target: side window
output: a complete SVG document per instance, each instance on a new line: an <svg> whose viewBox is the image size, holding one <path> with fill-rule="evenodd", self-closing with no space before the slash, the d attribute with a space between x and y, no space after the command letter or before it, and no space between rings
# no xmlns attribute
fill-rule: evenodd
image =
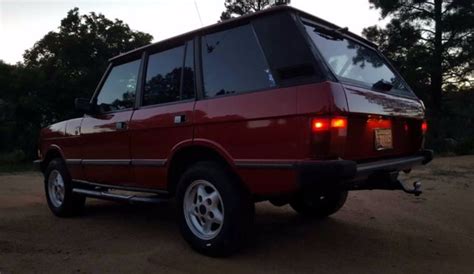
<svg viewBox="0 0 474 274"><path fill-rule="evenodd" d="M146 77L146 81L144 89L143 105L151 105L176 101L180 99L180 87L181 71L183 63L184 53L184 46L180 46L172 49L150 55L148 61Z"/></svg>
<svg viewBox="0 0 474 274"><path fill-rule="evenodd" d="M189 42L185 45L174 48L161 52L150 55L149 58L144 89L143 106L165 103L194 98L194 63L192 42ZM184 63L184 70L182 69Z"/></svg>
<svg viewBox="0 0 474 274"><path fill-rule="evenodd" d="M202 56L204 87L204 93L205 97L211 97L275 87L275 82L250 24L239 27L203 36L201 40L202 46Z"/></svg>
<svg viewBox="0 0 474 274"><path fill-rule="evenodd" d="M137 83L137 79L139 71L140 61L142 60L135 60L135 61L115 66L110 72L97 97L97 103L100 112L107 112L131 108L134 106Z"/></svg>

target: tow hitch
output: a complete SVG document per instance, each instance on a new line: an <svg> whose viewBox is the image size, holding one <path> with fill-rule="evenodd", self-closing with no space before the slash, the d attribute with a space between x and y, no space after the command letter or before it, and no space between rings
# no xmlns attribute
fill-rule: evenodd
<svg viewBox="0 0 474 274"><path fill-rule="evenodd" d="M413 194L416 196L420 196L418 195L422 194L421 186L421 182L417 181L416 180L413 184L413 188L411 189L407 188L400 180L397 180L397 182L400 186L400 188L406 193Z"/></svg>
<svg viewBox="0 0 474 274"><path fill-rule="evenodd" d="M407 187L402 181L398 179L398 172L383 172L370 175L368 178L349 181L343 184L345 189L350 190L372 190L376 189L385 190L402 190L406 193L411 194L418 196L422 194L421 185L421 181L415 181L412 188Z"/></svg>

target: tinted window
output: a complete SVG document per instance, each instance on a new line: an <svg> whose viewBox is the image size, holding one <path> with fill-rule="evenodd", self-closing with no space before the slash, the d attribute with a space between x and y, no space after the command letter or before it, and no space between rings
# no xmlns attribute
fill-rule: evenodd
<svg viewBox="0 0 474 274"><path fill-rule="evenodd" d="M275 82L257 41L251 26L247 25L208 35L202 37L202 54L204 89L204 93L206 97L212 97L222 95L269 88L275 86Z"/></svg>
<svg viewBox="0 0 474 274"><path fill-rule="evenodd" d="M388 83L392 85L394 90L406 94L411 94L406 87L403 82L391 69L383 58L375 51L357 42L330 33L322 32L307 24L305 27L307 32L334 73L343 81L347 81L360 84L370 88L376 88L378 83Z"/></svg>
<svg viewBox="0 0 474 274"><path fill-rule="evenodd" d="M165 51L150 55L147 68L146 79L144 90L143 105L151 105L176 101L180 99L180 90L181 72L183 64L185 51L184 52L185 46L181 46L176 48L170 49Z"/></svg>
<svg viewBox="0 0 474 274"><path fill-rule="evenodd" d="M319 68L314 63L315 59L311 50L306 40L295 21L290 13L279 13L258 18L253 21L253 25L264 53L269 64L279 85L287 86L300 84L304 82L316 82L321 81L324 77Z"/></svg>
<svg viewBox="0 0 474 274"><path fill-rule="evenodd" d="M97 104L101 112L106 112L130 108L134 106L137 83L138 71L139 73L140 59L132 62L113 67L99 93L97 99Z"/></svg>

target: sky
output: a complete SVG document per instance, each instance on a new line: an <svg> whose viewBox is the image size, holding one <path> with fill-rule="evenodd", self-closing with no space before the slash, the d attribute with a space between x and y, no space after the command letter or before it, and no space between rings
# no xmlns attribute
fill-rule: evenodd
<svg viewBox="0 0 474 274"><path fill-rule="evenodd" d="M219 20L221 13L224 9L224 0L134 0L130 1L120 0L0 0L0 59L7 63L13 64L22 60L22 56L25 50L30 48L49 31L57 31L61 21L66 15L68 10L78 6L81 14L92 12L101 13L110 19L119 18L129 25L131 29L142 31L153 35L155 42L187 32L202 27L196 10L195 1L201 15L203 27L215 23ZM378 11L370 8L368 0L291 0L291 6L295 7L343 27L348 27L350 31L360 35L362 28L376 24L382 25Z"/></svg>

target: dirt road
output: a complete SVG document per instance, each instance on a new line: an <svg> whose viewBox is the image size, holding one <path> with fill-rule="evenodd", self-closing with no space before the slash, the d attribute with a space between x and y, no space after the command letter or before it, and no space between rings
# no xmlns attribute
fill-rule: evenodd
<svg viewBox="0 0 474 274"><path fill-rule="evenodd" d="M278 208L268 203L257 204L255 232L256 243L241 253L225 260L204 257L192 251L181 238L174 217L173 205L152 206L120 204L112 202L88 200L85 216L69 219L60 219L52 216L45 203L41 176L37 173L0 174L0 273L148 273L187 273L191 272L208 273L261 273L265 272L292 273L318 272L331 273L474 273L474 156L437 159L430 165L412 173L410 177L422 179L425 193L418 198L401 192L381 191L352 192L344 208L329 219L313 222L303 220L287 206Z"/></svg>

